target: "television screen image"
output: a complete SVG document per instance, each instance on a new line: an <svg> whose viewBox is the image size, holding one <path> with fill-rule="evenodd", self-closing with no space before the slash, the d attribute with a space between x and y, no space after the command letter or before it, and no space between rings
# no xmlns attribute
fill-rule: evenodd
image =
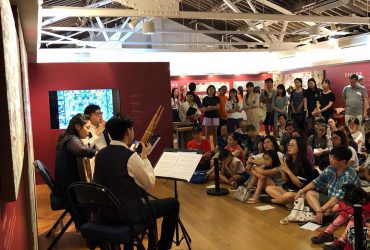
<svg viewBox="0 0 370 250"><path fill-rule="evenodd" d="M87 105L94 104L99 105L103 114L103 119L107 120L114 114L120 111L119 91L112 89L92 89L88 90L65 90L49 91L50 112L51 120L51 129L63 129L67 128L69 122L72 117L78 113L83 113Z"/></svg>

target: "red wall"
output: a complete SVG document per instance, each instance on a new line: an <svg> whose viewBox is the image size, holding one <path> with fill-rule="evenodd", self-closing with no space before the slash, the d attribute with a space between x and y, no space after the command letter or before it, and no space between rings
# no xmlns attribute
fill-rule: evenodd
<svg viewBox="0 0 370 250"><path fill-rule="evenodd" d="M331 83L331 90L335 93L336 97L336 101L335 106L338 107L343 107L342 97L342 91L345 86L349 84L349 80L348 79L349 75L354 74L360 74L364 76L364 84L367 89L370 95L370 62L362 62L360 63L355 63L339 65L331 66L326 66L306 68L292 71L284 72L285 73L292 73L315 70L325 70L325 78L329 79Z"/></svg>
<svg viewBox="0 0 370 250"><path fill-rule="evenodd" d="M61 131L51 129L50 123L48 90L88 89L111 88L120 90L121 111L132 117L134 121L135 133L136 137L140 140L142 135L159 105L165 106L165 111L159 124L156 133L162 136L162 139L157 146L151 157L153 164L159 156L163 148L172 145L172 131L170 105L170 80L169 63L56 63L50 64L29 64L30 95L35 158L43 161L51 171L54 176L55 143L57 137ZM38 184L40 180L38 176Z"/></svg>
<svg viewBox="0 0 370 250"><path fill-rule="evenodd" d="M28 249L28 235L26 217L26 206L24 186L24 178L22 177L20 184L18 196L17 200L13 202L1 203L0 206L0 249L5 250L23 250Z"/></svg>

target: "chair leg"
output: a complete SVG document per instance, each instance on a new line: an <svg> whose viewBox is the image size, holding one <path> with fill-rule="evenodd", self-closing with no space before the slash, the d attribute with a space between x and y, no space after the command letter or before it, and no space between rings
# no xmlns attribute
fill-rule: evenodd
<svg viewBox="0 0 370 250"><path fill-rule="evenodd" d="M124 250L134 250L134 243L127 243L125 244L124 245Z"/></svg>
<svg viewBox="0 0 370 250"><path fill-rule="evenodd" d="M50 230L49 230L45 236L47 238L49 238L51 236L52 232L53 231L54 231L59 224L62 224L61 223L68 212L65 210L59 218L54 224ZM62 227L63 229L63 225L61 225L61 229Z"/></svg>
<svg viewBox="0 0 370 250"><path fill-rule="evenodd" d="M62 229L60 233L57 236L52 242L48 248L47 249L47 250L51 250L54 247L61 237L65 232L71 224L73 222L72 217Z"/></svg>

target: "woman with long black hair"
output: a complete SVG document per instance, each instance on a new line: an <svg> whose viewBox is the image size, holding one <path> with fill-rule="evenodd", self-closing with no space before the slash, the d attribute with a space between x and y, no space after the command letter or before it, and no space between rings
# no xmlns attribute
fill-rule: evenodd
<svg viewBox="0 0 370 250"><path fill-rule="evenodd" d="M330 86L330 81L327 79L326 79L322 81L322 93L320 98L318 102L318 108L319 106L318 112L324 117L327 122L329 118L333 116L334 112L333 106L335 102L336 98L334 92L331 91Z"/></svg>
<svg viewBox="0 0 370 250"><path fill-rule="evenodd" d="M88 136L90 128L90 120L88 116L83 114L77 114L71 119L67 128L58 138L57 143L57 151L55 163L55 179L56 185L58 189L65 193L70 184L77 182L81 180L79 174L77 163L77 157L86 157L91 158L95 156L96 150L90 147L84 145L81 139L84 139Z"/></svg>
<svg viewBox="0 0 370 250"><path fill-rule="evenodd" d="M322 92L322 90L317 87L317 84L315 79L314 78L310 78L308 81L308 87L305 91L304 98L304 109L307 110L308 114L307 117L307 121L311 120L311 123L313 123L313 116L312 112L317 108L317 104L320 99Z"/></svg>
<svg viewBox="0 0 370 250"><path fill-rule="evenodd" d="M305 112L307 112L307 110L304 106L304 101L305 97L304 90L302 87L303 82L301 78L296 78L294 81L295 87L292 92L290 98L290 100L291 118L296 128L300 129L304 131L305 125L304 127L305 116Z"/></svg>
<svg viewBox="0 0 370 250"><path fill-rule="evenodd" d="M255 93L254 90L254 85L252 82L248 82L246 86L247 88L247 92L243 98L244 102L244 103L243 107L246 113L247 119L247 123L250 124L254 125L257 134L259 134L260 130L260 120L258 114L259 103L259 99L260 95Z"/></svg>
<svg viewBox="0 0 370 250"><path fill-rule="evenodd" d="M237 92L236 89L232 88L229 92L229 98L225 106L227 114L228 112L228 117L227 122L228 132L230 133L234 132L236 128L239 128L239 124L242 119L242 115L241 113L243 104L242 103L238 98Z"/></svg>
<svg viewBox="0 0 370 250"><path fill-rule="evenodd" d="M297 192L306 185L310 183L317 175L314 170L311 164L307 158L306 151L306 145L305 141L301 138L293 138L289 141L288 148L287 157L286 161L282 161L281 168L282 179L284 183L283 187L275 186L270 186L266 187L266 192L268 196L261 196L260 200L267 203L286 204L294 202L294 198Z"/></svg>

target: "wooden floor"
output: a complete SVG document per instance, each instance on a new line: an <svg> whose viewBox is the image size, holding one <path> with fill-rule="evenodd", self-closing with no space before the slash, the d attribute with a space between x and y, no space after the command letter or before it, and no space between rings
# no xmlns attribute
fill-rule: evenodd
<svg viewBox="0 0 370 250"><path fill-rule="evenodd" d="M310 238L318 233L316 232L310 232L299 228L297 224L282 225L278 222L290 213L284 207L274 206L275 209L264 211L259 211L254 207L266 204L259 203L254 205L243 204L238 202L232 198L232 193L227 196L221 197L213 197L206 194L205 185L190 184L182 182L178 183L179 197L181 208L181 218L186 228L192 239L192 249L197 250L222 250L233 249L231 250L258 249L268 250L277 249L287 249L291 250L296 249L302 250L307 249L322 249L322 246L310 245ZM39 244L41 250L46 249L51 240L44 238L45 233L51 226L61 213L51 211L49 204L49 192L46 185L39 185L37 189ZM76 231L72 225L67 233L60 240L55 249L86 249L84 241ZM152 194L161 197L167 197L172 196L173 185L173 181L168 181L158 180L156 188ZM175 246L171 249L183 250L187 249L185 242L183 241L180 246Z"/></svg>

